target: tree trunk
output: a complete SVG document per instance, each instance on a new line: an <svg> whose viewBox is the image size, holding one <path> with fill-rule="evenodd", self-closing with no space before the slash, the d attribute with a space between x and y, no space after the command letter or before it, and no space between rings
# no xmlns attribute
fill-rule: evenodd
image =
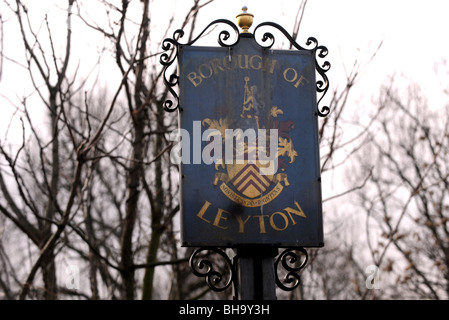
<svg viewBox="0 0 449 320"><path fill-rule="evenodd" d="M146 122L145 111L146 103L142 98L144 83L145 56L147 43L149 32L148 28L149 24L149 1L145 0L144 4L140 34L136 66L135 70L134 109L130 100L128 101L134 133L132 148L132 155L130 165L128 171L127 186L126 215L121 237L121 267L124 289L124 299L134 299L134 289L135 285L134 273L132 237L137 216L141 182L144 172L143 163L145 147L145 136L144 131Z"/></svg>
<svg viewBox="0 0 449 320"><path fill-rule="evenodd" d="M152 209L151 216L152 220L151 225L151 236L146 259L146 263L150 264L157 261L157 254L163 229L162 223L164 199L164 192L162 184L162 164L160 156L155 162L155 181L154 196L149 195ZM142 300L149 300L153 298L153 284L155 267L149 267L151 268L146 268L143 283ZM162 148L162 137L160 134L156 134L154 141L154 157L156 157ZM156 132L163 132L163 114L159 109L156 114L157 120L157 125Z"/></svg>
<svg viewBox="0 0 449 320"><path fill-rule="evenodd" d="M42 238L46 240L41 244L44 245L52 233L51 228L51 221L54 220L56 209L55 203L56 203L58 196L59 178L60 174L59 151L59 137L57 109L57 88L51 86L49 100L50 104L51 134L52 132L51 169L51 175L49 195L45 217L48 220L44 222ZM41 264L45 289L44 295L45 299L52 300L57 299L57 282L53 248L43 258Z"/></svg>
<svg viewBox="0 0 449 320"><path fill-rule="evenodd" d="M133 141L133 145L132 158L128 172L127 185L126 215L123 223L123 227L121 237L121 270L123 281L124 290L123 295L123 299L134 299L134 279L133 256L133 250L132 239L138 208L138 203L140 192L141 177L143 173L142 164L144 146L143 137L143 127L141 123L142 121L138 114L135 118L135 133Z"/></svg>

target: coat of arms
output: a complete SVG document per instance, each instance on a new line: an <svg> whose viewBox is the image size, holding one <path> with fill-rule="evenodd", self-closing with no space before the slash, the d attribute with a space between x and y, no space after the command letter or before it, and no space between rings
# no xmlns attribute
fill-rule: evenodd
<svg viewBox="0 0 449 320"><path fill-rule="evenodd" d="M264 132L264 139L254 136L246 140L238 139L232 142L233 148L232 159L218 159L215 163L216 172L212 184L218 185L223 194L236 203L246 207L257 207L268 203L275 199L289 183L286 171L287 166L293 163L298 156L289 132L295 128L295 122L291 120L285 120L285 115L282 107L266 105L256 85L250 86L250 77L246 76L244 80L244 94L240 117L232 117L228 111L218 112L223 116L218 119L204 118L202 124L205 128L217 130L223 140L222 145L226 145L225 139L229 136L225 133L229 129L233 129L237 134L242 134L243 130L251 129L259 135ZM267 161L268 157L272 161Z"/></svg>

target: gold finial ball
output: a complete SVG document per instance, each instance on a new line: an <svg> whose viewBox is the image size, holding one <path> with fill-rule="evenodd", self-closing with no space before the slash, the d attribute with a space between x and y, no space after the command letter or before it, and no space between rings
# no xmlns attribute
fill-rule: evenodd
<svg viewBox="0 0 449 320"><path fill-rule="evenodd" d="M244 11L236 16L239 27L243 28L242 29L242 33L249 33L248 29L250 28L253 22L253 14L249 13L247 13L248 8L245 6L241 8L243 9L241 10Z"/></svg>

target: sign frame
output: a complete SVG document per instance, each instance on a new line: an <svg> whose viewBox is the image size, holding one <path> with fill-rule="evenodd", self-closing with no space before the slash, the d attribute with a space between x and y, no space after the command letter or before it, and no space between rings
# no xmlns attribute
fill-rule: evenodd
<svg viewBox="0 0 449 320"><path fill-rule="evenodd" d="M201 171L201 167L196 164L181 165L181 229L183 246L206 247L236 247L248 245L268 245L278 247L324 247L321 201L321 182L319 168L319 155L317 118L328 116L330 110L328 106L318 107L329 87L328 79L325 73L330 69L329 61L318 62L326 57L328 52L325 46L318 46L318 41L312 37L308 38L305 48L297 44L287 31L275 23L267 22L258 25L252 33L239 33L238 27L228 20L220 19L212 22L194 40L183 44L178 41L185 33L181 30L174 31L173 38L168 38L163 41L163 50L168 51L174 49L172 57L167 52L161 55L161 62L164 66L164 81L175 101L168 99L164 102L164 109L169 112L178 111L180 127L193 136L198 132L198 126L191 125L187 130L185 123L193 123L191 116L184 119L184 115L190 113L193 105L200 103L189 90L197 89L205 85L210 79L215 77L225 85L234 84L239 94L228 94L227 102L236 105L235 96L241 96L240 100L245 100L245 95L251 87L270 87L270 80L257 81L255 85L250 82L254 79L250 71L245 77L244 72L240 72L236 82L232 75L232 63L240 63L238 72L247 67L253 71L264 69L264 73L274 75L276 69L278 81L284 80L284 85L297 88L305 87L313 94L308 97L309 107L316 107L308 117L313 135L307 138L312 141L313 171L312 180L314 179L313 189L315 208L314 236L312 241L294 237L287 240L274 237L259 237L264 230L266 234L268 223L274 230L271 234L288 229L288 225L298 224L297 219L309 219L308 210L303 210L302 202L293 197L289 203L266 216L239 215L241 217L219 206L213 207L213 199L204 199L202 203L193 208L190 200L196 198L190 187L194 181L195 170L189 170L195 166ZM255 188L245 188L249 197L236 198L237 191L236 186L225 182L239 177L257 174L235 169L240 167L229 165L227 169L225 180L216 183L206 180L199 187L203 192L214 187L221 197L238 207L257 207L257 201L246 199L254 199ZM201 47L193 45L203 34L215 24L226 24L236 32L235 40L229 43L230 33L226 30L220 31L218 39L219 47ZM214 238L213 232L225 230L225 223L234 219L234 227L241 231L250 220L259 224L259 234L250 234L251 238L241 238L235 239L236 231L228 237L225 232ZM271 49L275 41L274 36L268 32L263 33L261 43L256 40L255 33L263 27L274 27L284 35L296 50L275 50ZM309 70L302 72L294 66L281 65L280 59L273 59L281 55L286 62L296 58L305 57ZM209 128L217 128L216 124L227 119L211 116L196 119L200 122L199 133L201 137L209 120ZM274 182L276 175L272 175L271 185L271 195L261 202L262 206L276 194L276 185L286 190L291 182L287 180ZM191 63L195 53L200 51L207 52L201 57L203 63ZM276 117L286 111L281 107L274 109L272 104L270 110ZM196 219L196 223L204 223L201 228L195 229L192 218ZM250 47L251 54L246 54L242 51L245 46ZM176 60L179 67L168 76L171 71ZM247 179L251 183L261 177L257 176ZM204 149L205 142L199 141L200 150ZM207 216L213 208L216 212L214 216ZM215 172L214 178L219 177L224 172ZM213 62L216 56L218 52L221 60ZM197 153L188 160L194 162ZM210 232L204 232L207 223ZM179 86L179 97L175 90ZM289 96L289 90L282 95ZM195 153L192 146L189 153ZM298 191L308 193L307 189ZM181 152L183 156L188 152ZM239 202L235 199L244 199ZM273 99L273 94L268 99ZM204 105L201 110L206 110Z"/></svg>

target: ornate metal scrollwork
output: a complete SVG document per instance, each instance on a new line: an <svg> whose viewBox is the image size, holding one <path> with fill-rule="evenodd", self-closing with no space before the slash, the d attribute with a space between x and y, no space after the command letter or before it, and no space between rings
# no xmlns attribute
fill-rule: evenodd
<svg viewBox="0 0 449 320"><path fill-rule="evenodd" d="M180 29L177 30L173 33L173 37L164 39L162 43L162 49L165 51L169 51L174 50L170 54L166 52L160 55L160 63L164 66L163 77L164 82L170 93L176 100L176 104L170 99L165 100L164 105L163 104L165 111L171 112L176 111L179 107L179 97L174 88L178 85L179 75L174 73L167 75L168 68L177 60L179 47L182 46L188 46L193 44L204 35L207 30L214 25L219 24L225 24L231 27L236 32L236 41L229 43L226 42L231 38L230 32L226 30L221 31L218 36L218 42L221 47L231 47L236 45L240 39L238 27L230 21L225 19L219 19L212 22L194 39L186 43L180 43L178 40L184 36L184 31Z"/></svg>
<svg viewBox="0 0 449 320"><path fill-rule="evenodd" d="M301 247L299 248L288 248L283 251L277 258L274 265L275 267L275 280L278 287L285 291L291 291L298 287L300 283L300 273L305 267L308 261L308 255L307 250ZM288 272L283 276L283 280L279 279L278 271L279 263L281 263L281 266ZM295 251L299 251L303 257L301 259Z"/></svg>
<svg viewBox="0 0 449 320"><path fill-rule="evenodd" d="M217 248L213 248L201 247L193 253L190 259L190 266L193 273L194 274L199 277L205 277L208 285L212 290L218 292L226 290L233 282L235 277L234 272L234 267L232 262L226 254L226 253ZM222 265L220 267L220 261ZM213 254L207 252L209 251Z"/></svg>
<svg viewBox="0 0 449 320"><path fill-rule="evenodd" d="M322 79L316 80L316 91L321 94L316 105L319 105L326 93L329 87L329 81L326 73L331 67L330 63L327 60L320 64L319 59L324 59L328 53L328 49L324 46L318 46L318 42L316 38L312 37L309 37L306 42L306 47L300 46L290 34L281 26L272 22L264 22L257 26L254 31L254 36L260 27L271 27L275 28L283 34L288 39L292 46L299 50L311 51L315 58L315 68ZM262 48L271 49L275 42L275 38L273 34L269 32L265 32L261 38L262 44L258 43ZM330 109L327 105L320 108L318 106L317 115L323 117L327 116L330 112ZM272 41L267 45L263 44L269 40Z"/></svg>
<svg viewBox="0 0 449 320"><path fill-rule="evenodd" d="M164 66L163 75L164 82L170 93L176 99L176 104L170 99L165 100L164 105L164 109L169 112L173 112L179 108L179 98L174 88L178 85L179 75L175 73L168 75L167 71L177 58L179 47L184 46L192 45L205 34L205 32L213 26L219 24L225 24L231 27L234 31L236 35L235 41L228 42L231 37L230 31L224 30L220 32L218 38L218 42L221 47L231 47L236 45L239 41L242 35L239 31L238 27L231 21L224 19L219 19L212 22L194 39L186 43L180 43L178 40L184 36L184 31L179 29L174 32L173 37L164 39L162 43L162 50L167 51L175 50L170 53L165 52L160 57L160 63ZM315 68L321 78L316 81L316 91L321 95L318 100L317 105L319 106L329 87L329 81L326 72L332 67L328 61L320 63L319 60L323 59L328 55L328 50L325 46L319 45L317 39L313 37L309 37L306 42L306 47L300 46L286 30L281 26L272 22L265 22L258 25L254 30L254 36L260 27L273 27L280 31L290 42L295 49L302 50L311 51L315 58ZM258 42L261 47L269 49L275 44L275 38L273 34L269 32L265 32L261 38L262 43ZM331 113L328 106L318 107L317 112L317 116L324 117ZM252 35L246 32L245 36ZM269 39L271 43L265 44Z"/></svg>
<svg viewBox="0 0 449 320"><path fill-rule="evenodd" d="M210 247L202 247L194 251L190 259L190 267L194 275L205 278L208 285L213 291L220 292L229 288L236 280L236 274L235 265L223 250L218 248ZM286 248L282 253L278 255L274 263L275 278L275 282L278 287L285 291L292 291L300 285L300 272L306 267L308 260L308 254L305 248L300 247L296 248ZM234 259L240 259L237 255ZM280 272L282 279L278 276Z"/></svg>

